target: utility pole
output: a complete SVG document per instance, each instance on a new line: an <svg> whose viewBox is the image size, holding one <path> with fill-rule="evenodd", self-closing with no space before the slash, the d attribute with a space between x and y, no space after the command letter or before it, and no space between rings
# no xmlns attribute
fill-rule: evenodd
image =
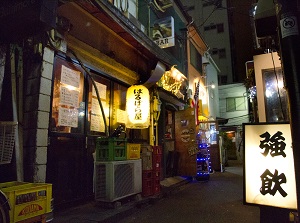
<svg viewBox="0 0 300 223"><path fill-rule="evenodd" d="M275 0L276 8L276 14L279 31L280 49L280 55L282 62L282 66L284 74L286 88L288 93L289 104L290 114L290 121L292 141L293 153L294 157L295 173L297 196L298 215L299 217L300 199L300 130L300 58L299 51L300 53L299 18L299 4L297 0Z"/></svg>

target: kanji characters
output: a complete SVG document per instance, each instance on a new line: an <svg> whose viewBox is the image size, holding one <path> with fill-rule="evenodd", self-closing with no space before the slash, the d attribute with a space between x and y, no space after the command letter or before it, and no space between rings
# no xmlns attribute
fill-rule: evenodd
<svg viewBox="0 0 300 223"><path fill-rule="evenodd" d="M265 195L268 193L274 196L275 195L277 191L284 197L288 196L287 195L287 194L280 185L287 182L286 177L284 173L282 173L279 175L278 176L278 171L276 168L274 174L273 174L268 170L270 169L266 169L264 173L259 177L261 177L262 185L260 189L261 194Z"/></svg>
<svg viewBox="0 0 300 223"><path fill-rule="evenodd" d="M266 132L260 135L261 138L265 138L265 139L260 141L260 143L259 147L262 149L264 149L263 155L266 156L270 153L271 157L278 156L282 155L280 156L286 157L286 155L284 151L285 149L286 143L284 142L285 138L282 136L282 132L278 131L272 136L270 136L269 132Z"/></svg>

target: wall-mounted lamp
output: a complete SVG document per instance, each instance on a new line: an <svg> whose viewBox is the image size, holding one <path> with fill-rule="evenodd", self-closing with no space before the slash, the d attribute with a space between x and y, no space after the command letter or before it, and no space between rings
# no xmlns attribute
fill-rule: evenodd
<svg viewBox="0 0 300 223"><path fill-rule="evenodd" d="M205 88L209 88L209 87L213 89L215 89L216 85L212 83L213 84L202 86Z"/></svg>
<svg viewBox="0 0 300 223"><path fill-rule="evenodd" d="M170 73L173 78L177 81L182 81L187 79L179 70L174 67L177 65L173 65L170 70Z"/></svg>
<svg viewBox="0 0 300 223"><path fill-rule="evenodd" d="M215 88L215 84L210 84L212 85L208 85L207 87L211 87L213 90Z"/></svg>

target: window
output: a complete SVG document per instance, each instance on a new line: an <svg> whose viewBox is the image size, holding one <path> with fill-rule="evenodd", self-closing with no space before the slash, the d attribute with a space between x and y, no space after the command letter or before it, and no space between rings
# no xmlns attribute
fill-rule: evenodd
<svg viewBox="0 0 300 223"><path fill-rule="evenodd" d="M217 55L218 53L218 49L217 48L213 48L212 51L212 55Z"/></svg>
<svg viewBox="0 0 300 223"><path fill-rule="evenodd" d="M274 72L274 69L270 69L262 70L263 80L264 84L265 98L266 121L269 122L288 121L289 119L288 104L287 92L284 86L282 70L280 68L276 68Z"/></svg>
<svg viewBox="0 0 300 223"><path fill-rule="evenodd" d="M211 2L207 2L203 3L203 7L205 7L209 6L214 5L214 2L212 0Z"/></svg>
<svg viewBox="0 0 300 223"><path fill-rule="evenodd" d="M204 26L204 31L206 31L210 30L210 26Z"/></svg>
<svg viewBox="0 0 300 223"><path fill-rule="evenodd" d="M218 55L219 57L219 59L224 58L226 58L226 49L224 48L220 49L216 48L213 48L212 51L212 53L210 54L214 55Z"/></svg>
<svg viewBox="0 0 300 223"><path fill-rule="evenodd" d="M201 73L202 73L202 57L201 55L197 50L194 45L190 42L190 62L195 68L197 70Z"/></svg>
<svg viewBox="0 0 300 223"><path fill-rule="evenodd" d="M91 135L96 135L105 133L106 129L105 130L104 116L105 118L106 125L109 125L110 111L110 104L111 94L110 90L111 82L107 79L98 75L98 74L92 71L91 73L95 82L97 89L99 97L99 100L98 99L97 93L91 81L89 79L88 106L88 120L89 128L88 130ZM102 105L98 104L100 99L101 104ZM101 105L103 109L103 114L102 112Z"/></svg>
<svg viewBox="0 0 300 223"><path fill-rule="evenodd" d="M52 115L51 119L50 126L52 132L61 133L83 133L84 131L85 104L84 91L84 71L78 66L70 62L68 62L60 58L56 58L54 68L54 84L53 88L52 111Z"/></svg>
<svg viewBox="0 0 300 223"><path fill-rule="evenodd" d="M246 102L245 97L229 97L231 98L226 98L226 110L227 112L242 111L246 110Z"/></svg>
<svg viewBox="0 0 300 223"><path fill-rule="evenodd" d="M215 0L215 6L218 8L222 8L222 0Z"/></svg>
<svg viewBox="0 0 300 223"><path fill-rule="evenodd" d="M221 59L222 58L226 58L226 51L224 47L223 49L219 49L219 58Z"/></svg>
<svg viewBox="0 0 300 223"><path fill-rule="evenodd" d="M212 0L210 1L206 1L203 3L203 7L212 6L213 5L218 8L222 8L222 0Z"/></svg>
<svg viewBox="0 0 300 223"><path fill-rule="evenodd" d="M218 24L216 25L217 29L217 32L220 33L224 32L224 24Z"/></svg>
<svg viewBox="0 0 300 223"><path fill-rule="evenodd" d="M227 75L219 75L219 84L226 84L227 82Z"/></svg>
<svg viewBox="0 0 300 223"><path fill-rule="evenodd" d="M207 31L216 29L218 27L214 24L210 24L210 25L204 27L204 31Z"/></svg>

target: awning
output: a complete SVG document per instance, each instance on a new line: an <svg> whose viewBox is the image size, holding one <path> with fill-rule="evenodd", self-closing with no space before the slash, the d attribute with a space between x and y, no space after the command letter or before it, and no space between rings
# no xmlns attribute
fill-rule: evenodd
<svg viewBox="0 0 300 223"><path fill-rule="evenodd" d="M155 68L152 72L149 79L143 84L145 87L149 88L157 83L163 75L166 70L166 66L162 63L159 60Z"/></svg>
<svg viewBox="0 0 300 223"><path fill-rule="evenodd" d="M174 95L171 93L167 91L162 88L158 88L158 91L160 99L164 100L165 101L173 104L179 107L185 106L186 104L187 103L183 100L178 98Z"/></svg>
<svg viewBox="0 0 300 223"><path fill-rule="evenodd" d="M229 119L222 118L220 117L216 117L216 119L219 125L223 125L227 124Z"/></svg>

